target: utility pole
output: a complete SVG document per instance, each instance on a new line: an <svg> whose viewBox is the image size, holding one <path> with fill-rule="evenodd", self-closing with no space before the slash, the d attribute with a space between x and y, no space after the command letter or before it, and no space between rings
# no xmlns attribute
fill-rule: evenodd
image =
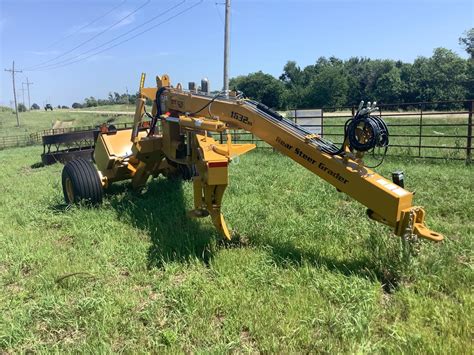
<svg viewBox="0 0 474 355"><path fill-rule="evenodd" d="M31 110L30 92L30 85L34 84L33 83L29 81L28 76L27 79L26 83L22 83L22 84L26 84L27 85L28 101L28 110Z"/></svg>
<svg viewBox="0 0 474 355"><path fill-rule="evenodd" d="M25 106L26 109L25 100L25 92L26 88L25 90L24 85L25 83L22 82L22 89L21 87L22 95L22 100L23 106Z"/></svg>
<svg viewBox="0 0 474 355"><path fill-rule="evenodd" d="M21 126L20 125L18 111L16 94L15 79L15 73L19 73L23 72L19 70L15 70L15 64L13 60L12 69L4 69L5 71L10 72L11 72L12 75L13 89L14 96L15 108L17 123L17 127Z"/></svg>
<svg viewBox="0 0 474 355"><path fill-rule="evenodd" d="M130 98L128 88L128 86L126 86L126 92L127 98L126 107L128 111L128 109Z"/></svg>
<svg viewBox="0 0 474 355"><path fill-rule="evenodd" d="M230 32L230 0L226 0L225 5L225 23L224 46L224 73L223 77L224 85L224 91L226 96L230 95L229 94L229 82L228 69L228 65L230 46L229 40Z"/></svg>

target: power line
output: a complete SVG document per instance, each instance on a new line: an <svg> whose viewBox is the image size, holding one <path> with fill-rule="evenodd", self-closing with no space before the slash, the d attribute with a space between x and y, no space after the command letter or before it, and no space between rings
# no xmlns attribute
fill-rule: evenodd
<svg viewBox="0 0 474 355"><path fill-rule="evenodd" d="M19 70L15 70L15 63L13 60L12 68L10 69L4 69L5 71L10 72L11 72L12 76L13 89L15 106L15 110L17 122L17 127L19 127L20 126L19 119L18 111L16 94L15 79L15 73L20 73L23 71Z"/></svg>
<svg viewBox="0 0 474 355"><path fill-rule="evenodd" d="M138 7L127 15L123 17L111 25L105 28L105 29L94 35L88 39L82 42L78 45L67 51L53 58L33 66L24 69L26 70L30 70L36 68L34 67L39 67L47 63L49 63L68 54L81 47L93 40L117 25L140 10L151 2L151 0L147 0L147 1Z"/></svg>
<svg viewBox="0 0 474 355"><path fill-rule="evenodd" d="M89 58L96 55L116 47L137 37L159 26L168 22L182 14L189 11L193 8L201 4L205 0L200 0L200 1L189 7L179 12L163 21L148 28L114 45L105 48L97 52L91 54L83 58L78 59L64 64L55 66L51 68L39 69L37 70L46 70L55 69L73 64Z"/></svg>
<svg viewBox="0 0 474 355"><path fill-rule="evenodd" d="M136 26L124 33L95 47L92 48L79 54L61 61L32 69L30 71L44 70L53 69L58 65L64 64L81 57L86 54L92 52L105 46L106 45L116 41L117 40L138 29L143 28L143 26L172 11L180 6L188 0L182 0L182 1L168 9L155 16L148 20ZM84 57L80 60L85 59Z"/></svg>
<svg viewBox="0 0 474 355"><path fill-rule="evenodd" d="M218 5L222 5L224 3L217 3L216 1L215 6L215 8L219 18L223 26L224 25L225 27L224 22L224 21L218 7Z"/></svg>
<svg viewBox="0 0 474 355"><path fill-rule="evenodd" d="M81 27L75 31L67 35L52 43L52 44L45 48L45 49L49 49L54 46L73 36L78 33L79 33L86 28L100 20L107 16L126 3L127 0L123 0L122 2L108 11L102 14L85 25Z"/></svg>

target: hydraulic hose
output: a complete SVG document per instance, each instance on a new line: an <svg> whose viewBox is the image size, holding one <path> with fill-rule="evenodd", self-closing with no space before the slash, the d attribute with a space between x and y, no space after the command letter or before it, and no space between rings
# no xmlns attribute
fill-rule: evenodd
<svg viewBox="0 0 474 355"><path fill-rule="evenodd" d="M348 139L350 147L358 151L365 152L376 147L386 147L389 143L389 137L388 128L384 121L379 116L372 116L368 116L356 117L350 120L347 126L345 133ZM364 135L366 139L365 141L361 141L360 132Z"/></svg>
<svg viewBox="0 0 474 355"><path fill-rule="evenodd" d="M149 132L148 131L148 136L150 136L154 135L156 128L157 123L159 119L162 114L160 100L161 96L166 89L166 87L162 87L157 90L155 98L155 102L157 107L157 114L153 117L152 118L151 126Z"/></svg>

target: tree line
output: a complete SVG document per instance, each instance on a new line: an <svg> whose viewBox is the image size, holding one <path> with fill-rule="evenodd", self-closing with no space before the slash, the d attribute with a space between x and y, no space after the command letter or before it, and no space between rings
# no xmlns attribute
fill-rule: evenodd
<svg viewBox="0 0 474 355"><path fill-rule="evenodd" d="M72 104L72 108L77 109L75 108L93 107L109 105L122 104L135 104L136 98L138 97L138 93L134 94L130 94L126 93L121 94L117 92L109 93L109 94L107 99L97 99L92 96L85 98L83 102L81 103L76 102Z"/></svg>
<svg viewBox="0 0 474 355"><path fill-rule="evenodd" d="M458 101L474 99L474 28L467 31L459 41L469 55L469 59L464 59L452 51L444 48L436 48L431 57L418 57L411 63L387 59L373 59L362 57L355 57L345 60L334 57L319 57L315 63L302 68L294 61L288 61L284 67L281 75L277 78L261 71L236 77L230 80L230 88L244 93L247 97L261 102L274 109L337 107L346 107L355 105L361 100L376 101L387 104L438 101ZM120 94L115 92L105 99L86 98L83 103L73 103L73 108L118 104L134 104L138 95Z"/></svg>
<svg viewBox="0 0 474 355"><path fill-rule="evenodd" d="M334 57L319 57L314 64L302 68L294 61L288 61L284 67L283 72L278 78L260 71L231 79L230 86L233 90L239 90L249 97L277 109L331 107L347 107L358 103L361 99L386 103L404 103L432 101L466 100L474 98L474 28L467 31L459 41L469 55L469 59L464 59L452 51L444 48L435 49L431 57L418 57L412 64L400 61L355 57L345 60Z"/></svg>

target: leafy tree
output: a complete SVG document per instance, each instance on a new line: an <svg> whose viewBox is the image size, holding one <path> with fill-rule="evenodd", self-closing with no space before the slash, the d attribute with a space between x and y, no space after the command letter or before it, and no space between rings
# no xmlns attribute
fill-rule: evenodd
<svg viewBox="0 0 474 355"><path fill-rule="evenodd" d="M459 38L459 44L463 46L466 52L470 55L470 59L474 61L474 28L470 28L472 29L465 31L464 36Z"/></svg>
<svg viewBox="0 0 474 355"><path fill-rule="evenodd" d="M347 94L348 84L346 76L344 74L342 66L337 63L335 67L331 64L321 69L310 85L303 102L304 107L336 107L345 106L347 103Z"/></svg>
<svg viewBox="0 0 474 355"><path fill-rule="evenodd" d="M72 108L74 109L78 109L83 107L83 105L79 103L75 102L72 104Z"/></svg>
<svg viewBox="0 0 474 355"><path fill-rule="evenodd" d="M138 93L137 93L133 95L128 95L128 103L131 104L135 104L136 102L137 96L138 98Z"/></svg>
<svg viewBox="0 0 474 355"><path fill-rule="evenodd" d="M403 84L400 75L400 71L397 67L393 67L391 70L381 75L377 80L375 88L375 92L374 99L376 99L380 102L386 103L390 103L399 102L403 91Z"/></svg>
<svg viewBox="0 0 474 355"><path fill-rule="evenodd" d="M26 112L27 110L26 106L22 103L20 103L17 105L18 111L19 112Z"/></svg>
<svg viewBox="0 0 474 355"><path fill-rule="evenodd" d="M467 79L465 84L466 94L466 98L472 100L474 97L474 59L472 59L468 61L467 66Z"/></svg>
<svg viewBox="0 0 474 355"><path fill-rule="evenodd" d="M283 99L284 86L282 82L272 76L259 71L260 72L253 73L246 76L241 76L231 79L230 86L232 89L242 91L247 96L261 102L266 105L273 108L281 108L283 104Z"/></svg>
<svg viewBox="0 0 474 355"><path fill-rule="evenodd" d="M285 65L283 69L283 74L281 75L279 79L289 87L295 87L303 84L304 75L301 70L299 66L298 67L295 61L288 61Z"/></svg>
<svg viewBox="0 0 474 355"><path fill-rule="evenodd" d="M466 90L464 85L467 80L467 62L450 50L443 48L436 48L431 58L420 57L416 59L413 65L412 78L412 87L416 92L416 101L464 100L466 96Z"/></svg>
<svg viewBox="0 0 474 355"><path fill-rule="evenodd" d="M90 97L85 99L85 106L88 107L97 107L98 105L98 104L97 100L93 97L92 96Z"/></svg>

